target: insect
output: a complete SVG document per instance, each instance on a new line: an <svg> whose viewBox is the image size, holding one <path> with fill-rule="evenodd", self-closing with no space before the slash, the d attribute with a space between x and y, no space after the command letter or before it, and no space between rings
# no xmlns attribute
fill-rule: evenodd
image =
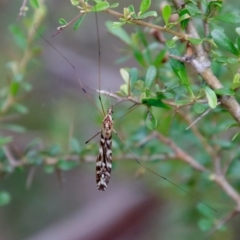
<svg viewBox="0 0 240 240"><path fill-rule="evenodd" d="M105 114L100 94L99 92L99 98L102 110L102 111L98 108L91 97L83 86L82 82L78 73L75 66L56 48L47 40L39 34L40 36L66 60L74 70L81 88L93 105L96 106L103 116L102 128L91 138L85 143L87 143L94 138L100 134L100 143L98 155L96 158L96 179L97 189L104 191L107 189L111 175L112 161L112 134L115 133L129 152L130 152L136 162L150 172L170 183L182 191L186 193L190 196L197 201L202 203L208 207L215 211L213 208L191 195L191 194L173 182L142 164L125 143L115 130L113 126L113 110L114 104L108 109L106 114ZM98 40L98 65L99 78L98 80L100 90L101 77L100 72L100 41L98 36L97 42ZM97 35L99 35L98 32L98 26L97 29Z"/></svg>
<svg viewBox="0 0 240 240"><path fill-rule="evenodd" d="M99 151L96 163L96 181L98 190L103 190L104 192L107 188L111 174L112 162L112 141L113 121L112 116L113 112L113 108L111 107L110 107L102 123L102 128L100 132L100 144Z"/></svg>

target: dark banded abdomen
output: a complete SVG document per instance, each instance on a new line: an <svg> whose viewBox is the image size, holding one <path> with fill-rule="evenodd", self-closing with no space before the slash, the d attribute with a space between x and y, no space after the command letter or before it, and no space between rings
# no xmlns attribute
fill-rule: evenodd
<svg viewBox="0 0 240 240"><path fill-rule="evenodd" d="M112 145L112 137L110 134L108 137L104 137L102 133L101 131L101 135L99 151L96 163L96 181L98 190L100 190L105 191L107 188L111 174L112 162L112 149L111 151Z"/></svg>

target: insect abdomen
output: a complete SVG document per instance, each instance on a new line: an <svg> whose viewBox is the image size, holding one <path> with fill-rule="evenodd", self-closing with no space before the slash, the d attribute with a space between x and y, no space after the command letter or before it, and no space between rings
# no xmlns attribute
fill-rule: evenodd
<svg viewBox="0 0 240 240"><path fill-rule="evenodd" d="M101 138L100 142L99 153L97 158L96 167L96 181L98 190L100 190L105 191L107 188L111 174L112 162L112 149L111 151L112 143L112 136L104 137L102 133L101 134Z"/></svg>

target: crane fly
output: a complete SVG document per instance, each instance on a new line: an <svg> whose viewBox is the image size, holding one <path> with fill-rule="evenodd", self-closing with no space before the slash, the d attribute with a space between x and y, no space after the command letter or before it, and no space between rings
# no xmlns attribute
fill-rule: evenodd
<svg viewBox="0 0 240 240"><path fill-rule="evenodd" d="M112 104L105 115L105 113L102 102L100 94L101 75L100 58L100 43L98 26L97 13L95 15L97 30L98 58L98 70L99 98L102 110L99 109L91 97L83 86L82 82L74 64L66 57L54 46L45 38L41 35L35 26L35 28L39 35L60 55L68 62L73 69L76 75L81 88L84 93L90 101L98 110L102 114L103 118L101 130L87 141L85 142L87 143L94 138L100 134L100 142L98 154L96 158L96 179L97 189L104 191L107 189L111 175L112 161L112 133L115 133L126 148L131 154L136 162L141 166L150 172L166 181L187 194L196 201L201 203L216 212L216 210L207 204L203 202L178 185L168 179L142 164L131 150L125 143L114 128L113 125L113 106Z"/></svg>

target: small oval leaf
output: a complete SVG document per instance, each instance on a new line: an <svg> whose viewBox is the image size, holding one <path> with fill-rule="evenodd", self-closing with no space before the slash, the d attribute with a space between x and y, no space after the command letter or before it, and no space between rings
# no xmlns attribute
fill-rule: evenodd
<svg viewBox="0 0 240 240"><path fill-rule="evenodd" d="M205 85L204 90L206 94L207 100L208 98L208 103L211 108L216 108L217 104L217 98L216 94L212 89L207 86L206 87Z"/></svg>
<svg viewBox="0 0 240 240"><path fill-rule="evenodd" d="M155 117L152 113L152 111L149 111L147 116L146 119L146 125L148 129L153 130L156 128L158 123L157 124L157 119Z"/></svg>
<svg viewBox="0 0 240 240"><path fill-rule="evenodd" d="M145 86L148 88L150 88L154 82L155 78L157 74L157 70L155 66L153 65L151 65L147 70L146 76L145 79Z"/></svg>
<svg viewBox="0 0 240 240"><path fill-rule="evenodd" d="M65 19L61 18L60 17L59 22L61 25L66 25L67 23Z"/></svg>
<svg viewBox="0 0 240 240"><path fill-rule="evenodd" d="M169 5L165 5L163 9L162 10L162 15L166 25L168 24L170 16L171 16L171 7Z"/></svg>
<svg viewBox="0 0 240 240"><path fill-rule="evenodd" d="M0 191L0 206L2 206L6 205L10 202L11 198L10 194L9 193L4 191Z"/></svg>
<svg viewBox="0 0 240 240"><path fill-rule="evenodd" d="M232 42L227 36L225 33L219 30L213 30L211 33L212 38L213 38L215 43L219 46L221 47L227 51L232 53L233 54L238 56L239 54L238 50L237 49Z"/></svg>
<svg viewBox="0 0 240 240"><path fill-rule="evenodd" d="M140 7L140 11L143 13L146 12L151 5L151 0L142 0L141 3Z"/></svg>
<svg viewBox="0 0 240 240"><path fill-rule="evenodd" d="M239 23L240 21L240 16L238 14L232 13L227 14L219 15L213 18L216 20L218 20L223 21L229 23Z"/></svg>
<svg viewBox="0 0 240 240"><path fill-rule="evenodd" d="M94 6L91 8L91 12L97 12L106 10L109 6L109 3L107 2L100 2L98 3Z"/></svg>

